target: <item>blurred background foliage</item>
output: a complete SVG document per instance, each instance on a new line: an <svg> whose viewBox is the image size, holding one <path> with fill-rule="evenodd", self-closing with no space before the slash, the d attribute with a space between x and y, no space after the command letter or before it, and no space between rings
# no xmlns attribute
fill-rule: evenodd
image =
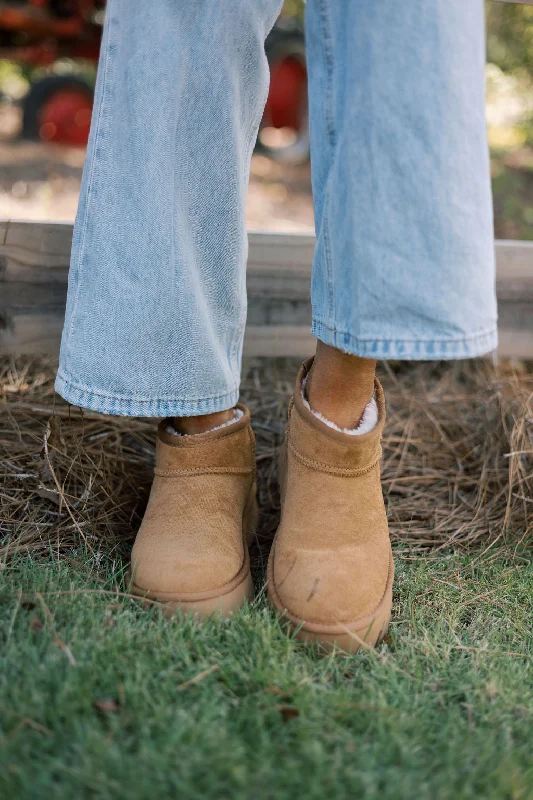
<svg viewBox="0 0 533 800"><path fill-rule="evenodd" d="M486 1L487 35L487 116L493 183L496 235L503 238L533 239L533 7L526 5Z"/></svg>
<svg viewBox="0 0 533 800"><path fill-rule="evenodd" d="M303 20L304 16L304 11L305 5L304 0L285 0L285 1L282 13L284 15L300 18L299 19Z"/></svg>
<svg viewBox="0 0 533 800"><path fill-rule="evenodd" d="M495 2L488 0L486 4L487 30L487 47L488 61L498 65L504 72L519 74L527 77L533 75L533 6L517 4Z"/></svg>

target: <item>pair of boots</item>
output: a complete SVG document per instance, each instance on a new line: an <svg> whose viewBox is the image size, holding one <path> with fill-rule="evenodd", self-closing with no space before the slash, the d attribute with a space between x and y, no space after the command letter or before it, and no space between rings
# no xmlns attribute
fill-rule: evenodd
<svg viewBox="0 0 533 800"><path fill-rule="evenodd" d="M289 620L298 637L351 652L376 643L387 630L392 602L393 563L380 481L380 442L385 416L384 394L378 381L374 386L379 422L370 432L355 436L332 429L313 414L302 398L302 384L313 360L303 363L289 408L289 418L280 461L281 521L270 552L267 585L268 597L275 608ZM255 444L248 409L238 405L243 417L228 426L192 436L176 436L168 432L168 420L159 424L155 476L147 509L133 549L131 585L133 593L161 602L169 614L179 609L207 616L216 611L229 614L253 595L247 544L253 539L257 522Z"/></svg>

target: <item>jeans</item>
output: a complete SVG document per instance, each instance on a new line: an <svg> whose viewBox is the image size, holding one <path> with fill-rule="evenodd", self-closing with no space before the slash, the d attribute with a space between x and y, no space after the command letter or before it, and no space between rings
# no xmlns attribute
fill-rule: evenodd
<svg viewBox="0 0 533 800"><path fill-rule="evenodd" d="M237 403L246 312L245 272L247 244L244 212L250 161L267 94L269 74L263 43L279 12L281 0L149 0L109 0L91 130L74 233L66 316L56 388L71 403L115 415L182 416L213 413ZM353 354L376 359L441 359L477 356L497 347L492 211L484 107L484 39L483 0L308 0L306 11L312 175L317 241L312 273L312 332L319 340Z"/></svg>

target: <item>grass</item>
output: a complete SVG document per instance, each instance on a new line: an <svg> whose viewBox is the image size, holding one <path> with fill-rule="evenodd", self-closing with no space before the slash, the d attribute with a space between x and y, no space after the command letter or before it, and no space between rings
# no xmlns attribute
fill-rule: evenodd
<svg viewBox="0 0 533 800"><path fill-rule="evenodd" d="M507 798L517 800L533 798L533 763L531 735L533 721L532 660L533 565L526 551L492 555L492 549L483 555L431 554L411 561L398 557L394 620L388 638L377 652L321 657L314 648L294 642L261 597L229 622L214 620L202 626L189 619L164 620L157 608L146 608L124 595L121 562L103 559L96 571L94 558L78 553L65 560L51 554L44 562L19 554L0 574L0 796L7 799L74 798L324 798Z"/></svg>
<svg viewBox="0 0 533 800"><path fill-rule="evenodd" d="M293 640L260 596L228 623L214 619L202 627L190 619L163 620L158 607L146 608L127 596L123 575L153 475L154 421L114 418L70 408L53 393L54 364L42 359L4 357L0 367L0 800L221 798L260 800L332 798L532 800L533 788L532 724L533 720L533 565L530 558L533 527L533 378L527 364L493 366L485 361L436 364L386 365L381 372L387 398L387 424L383 442L382 479L397 567L394 616L389 636L376 652L326 658ZM287 404L298 365L293 359L250 361L244 369L243 398L251 409L257 442L261 526L251 556L260 590L266 556L279 516L275 452L285 429Z"/></svg>

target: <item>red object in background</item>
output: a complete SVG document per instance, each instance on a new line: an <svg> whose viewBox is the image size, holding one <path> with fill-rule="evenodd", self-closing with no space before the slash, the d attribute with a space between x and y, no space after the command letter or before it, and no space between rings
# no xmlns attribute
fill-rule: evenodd
<svg viewBox="0 0 533 800"><path fill-rule="evenodd" d="M271 72L270 87L264 117L273 128L290 128L296 131L300 131L304 122L303 114L305 110L307 94L307 75L305 65L301 60L289 55L281 60L271 64Z"/></svg>
<svg viewBox="0 0 533 800"><path fill-rule="evenodd" d="M99 55L102 30L102 25L96 23L96 14L106 6L103 0L17 0L16 4L7 0L0 0L0 57L11 59L31 66L49 67L60 57L81 58L96 62ZM48 75L33 83L23 102L23 135L27 138L78 146L87 145L93 100L93 88L80 78L73 75Z"/></svg>
<svg viewBox="0 0 533 800"><path fill-rule="evenodd" d="M42 104L39 115L39 137L45 141L51 141L76 146L85 146L88 140L92 108L92 97L73 88L69 89L59 90Z"/></svg>
<svg viewBox="0 0 533 800"><path fill-rule="evenodd" d="M81 58L94 62L98 60L102 32L101 13L105 7L105 0L7 0L0 0L0 57L14 60L31 66L50 67L60 57ZM93 100L93 91L91 86L75 75L48 75L33 83L23 102L23 137L75 146L87 145ZM280 129L290 129L305 139L307 123L307 79L303 34L286 31L275 26L269 37L270 45L267 50L271 73L270 87L262 125ZM277 157L275 148L267 149L271 157Z"/></svg>
<svg viewBox="0 0 533 800"><path fill-rule="evenodd" d="M76 56L79 47L88 53L85 57L97 58L101 34L101 26L94 23L96 13L104 7L104 0L19 0L15 3L11 0L0 0L0 56L17 59L39 64L39 48L60 50L65 42L64 55Z"/></svg>

